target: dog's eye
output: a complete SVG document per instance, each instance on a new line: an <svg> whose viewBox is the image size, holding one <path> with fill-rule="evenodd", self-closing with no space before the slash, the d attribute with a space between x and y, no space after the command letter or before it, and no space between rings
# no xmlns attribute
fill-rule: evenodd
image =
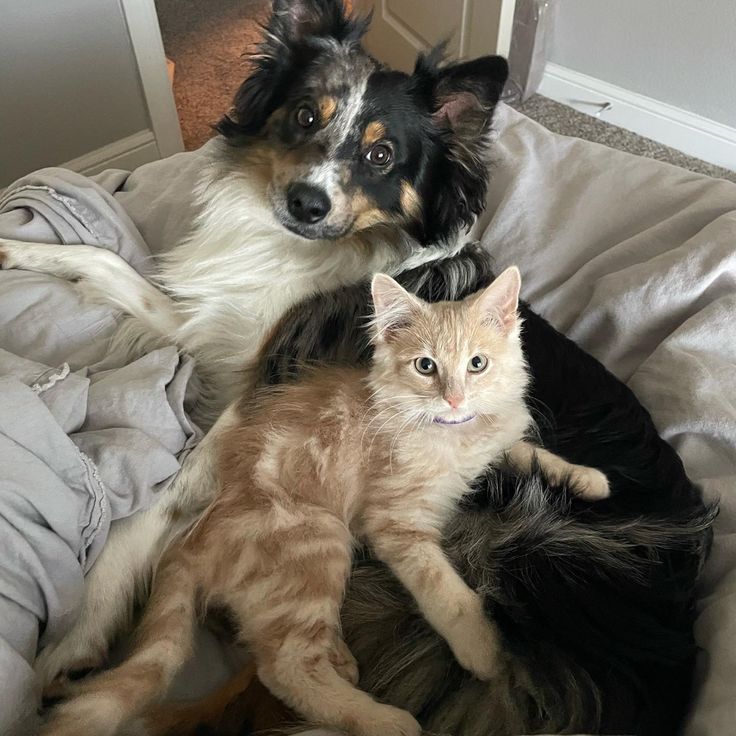
<svg viewBox="0 0 736 736"><path fill-rule="evenodd" d="M316 117L313 109L306 105L301 105L296 112L296 119L299 125L304 128L309 128L314 124Z"/></svg>
<svg viewBox="0 0 736 736"><path fill-rule="evenodd" d="M393 153L389 145L382 143L378 143L369 150L366 155L367 160L374 166L383 167L392 161Z"/></svg>

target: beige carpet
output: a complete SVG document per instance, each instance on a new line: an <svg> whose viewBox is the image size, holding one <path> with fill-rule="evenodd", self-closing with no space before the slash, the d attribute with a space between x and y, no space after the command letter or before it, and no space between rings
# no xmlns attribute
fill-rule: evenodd
<svg viewBox="0 0 736 736"><path fill-rule="evenodd" d="M186 150L198 148L213 135L211 126L229 109L233 95L246 73L247 64L242 55L258 38L257 20L263 20L270 6L270 0L155 0L167 57L175 62L174 92ZM652 141L581 113L536 94L522 105L514 106L556 133L579 137L632 153L658 159L701 173L736 181L736 173L710 165Z"/></svg>
<svg viewBox="0 0 736 736"><path fill-rule="evenodd" d="M258 37L256 19L261 19L271 3L266 0L155 0L166 54L175 63L174 94L181 125L185 148L189 150L198 148L213 135L212 126L230 107L234 93L246 75L247 64L242 53L252 48Z"/></svg>

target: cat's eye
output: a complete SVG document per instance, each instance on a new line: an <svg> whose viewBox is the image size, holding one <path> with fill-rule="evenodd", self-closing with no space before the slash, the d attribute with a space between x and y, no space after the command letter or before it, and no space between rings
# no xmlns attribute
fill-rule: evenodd
<svg viewBox="0 0 736 736"><path fill-rule="evenodd" d="M415 369L422 375L430 375L436 372L436 363L430 358L425 356L417 358L414 362Z"/></svg>
<svg viewBox="0 0 736 736"><path fill-rule="evenodd" d="M296 112L296 120L299 125L304 128L309 128L314 124L316 117L314 110L307 105L301 105Z"/></svg>
<svg viewBox="0 0 736 736"><path fill-rule="evenodd" d="M484 371L487 367L489 362L487 357L483 355L479 354L472 357L468 362L467 370L472 373L479 373Z"/></svg>
<svg viewBox="0 0 736 736"><path fill-rule="evenodd" d="M365 158L373 165L379 167L383 167L389 164L394 156L391 147L386 143L378 143L368 150Z"/></svg>

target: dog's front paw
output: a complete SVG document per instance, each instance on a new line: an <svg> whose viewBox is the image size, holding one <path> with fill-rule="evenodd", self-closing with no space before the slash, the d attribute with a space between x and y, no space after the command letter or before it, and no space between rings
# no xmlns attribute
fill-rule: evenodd
<svg viewBox="0 0 736 736"><path fill-rule="evenodd" d="M7 270L23 268L22 255L23 245L15 242L0 238L0 270Z"/></svg>
<svg viewBox="0 0 736 736"><path fill-rule="evenodd" d="M573 493L578 496L587 500L595 501L607 498L611 495L610 485L607 476L597 469L585 466L574 466L570 476L570 481Z"/></svg>
<svg viewBox="0 0 736 736"><path fill-rule="evenodd" d="M0 243L0 270L8 270L12 268L10 252L8 248L4 246Z"/></svg>
<svg viewBox="0 0 736 736"><path fill-rule="evenodd" d="M106 662L107 650L102 646L96 646L89 640L85 642L78 640L73 631L56 645L52 645L43 649L37 658L34 667L43 689L43 697L47 700L56 700L69 698L75 694L84 678L101 667Z"/></svg>

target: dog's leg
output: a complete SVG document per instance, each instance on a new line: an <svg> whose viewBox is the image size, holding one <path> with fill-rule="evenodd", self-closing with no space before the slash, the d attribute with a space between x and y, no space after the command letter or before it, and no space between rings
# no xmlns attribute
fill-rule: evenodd
<svg viewBox="0 0 736 736"><path fill-rule="evenodd" d="M76 688L68 676L97 667L103 663L113 638L130 629L131 613L137 591L142 591L163 548L172 535L192 521L207 505L216 492L216 448L221 434L231 427L238 418L233 408L228 408L200 443L184 461L181 469L152 508L112 524L108 540L85 581L85 596L82 610L75 626L58 644L47 646L37 658L35 668L49 698L67 695Z"/></svg>
<svg viewBox="0 0 736 736"><path fill-rule="evenodd" d="M174 544L159 562L151 598L139 626L136 645L131 655L121 664L81 685L77 696L53 710L49 720L40 732L45 736L114 736L127 721L131 720L165 694L176 674L191 655L196 619L197 591L201 582L201 572L191 554L183 553L181 546Z"/></svg>
<svg viewBox="0 0 736 736"><path fill-rule="evenodd" d="M168 336L175 334L182 323L174 301L135 271L131 266L116 254L103 248L86 245L65 245L28 243L0 238L0 269L20 269L44 273L77 283L83 296L95 302L113 306L138 319L157 335Z"/></svg>
<svg viewBox="0 0 736 736"><path fill-rule="evenodd" d="M107 658L109 647L118 634L130 629L137 588L142 588L149 577L163 545L168 525L168 516L158 504L150 509L113 523L104 548L86 578L82 609L74 626L60 642L45 647L35 661L35 669L44 689L44 696L54 698L65 697L72 694L81 676L102 666Z"/></svg>

